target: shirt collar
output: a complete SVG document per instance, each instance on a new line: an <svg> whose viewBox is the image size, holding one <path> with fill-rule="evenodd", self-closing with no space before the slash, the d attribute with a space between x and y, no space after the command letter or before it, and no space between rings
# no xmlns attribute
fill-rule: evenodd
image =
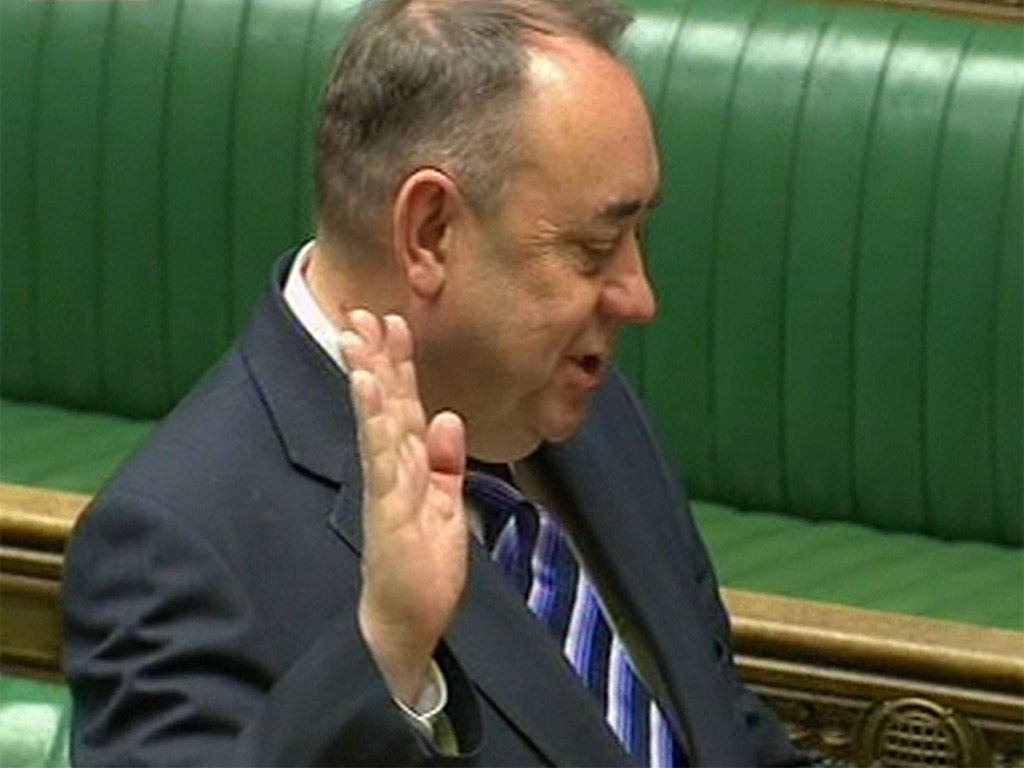
<svg viewBox="0 0 1024 768"><path fill-rule="evenodd" d="M347 372L341 352L339 329L330 321L317 302L310 289L306 279L306 273L313 251L314 240L310 240L301 247L290 268L283 292L284 301L299 322L315 341L341 370Z"/></svg>
<svg viewBox="0 0 1024 768"><path fill-rule="evenodd" d="M328 318L317 302L310 289L306 279L306 273L313 251L314 240L310 240L300 248L289 270L283 293L284 301L298 321L328 356L343 372L347 373L340 346L340 331ZM470 459L470 469L485 472L496 476L514 486L516 485L516 473L514 464L492 465Z"/></svg>

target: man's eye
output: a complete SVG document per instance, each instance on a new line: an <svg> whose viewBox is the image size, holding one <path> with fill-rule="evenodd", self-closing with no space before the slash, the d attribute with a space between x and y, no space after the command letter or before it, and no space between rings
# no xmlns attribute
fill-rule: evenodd
<svg viewBox="0 0 1024 768"><path fill-rule="evenodd" d="M600 272L609 261L614 257L616 250L616 243L588 243L580 245L580 262L584 273L590 275Z"/></svg>

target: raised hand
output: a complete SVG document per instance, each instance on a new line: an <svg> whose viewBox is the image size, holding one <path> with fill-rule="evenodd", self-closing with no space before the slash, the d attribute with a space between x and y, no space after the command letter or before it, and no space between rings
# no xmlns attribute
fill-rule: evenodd
<svg viewBox="0 0 1024 768"><path fill-rule="evenodd" d="M459 415L444 411L427 420L417 389L412 337L405 320L393 314L380 319L367 310L355 310L348 315L349 328L342 335L342 349L350 374L352 397L357 417L364 486L363 517L363 581L359 606L359 627L393 695L412 705L425 683L430 656L453 618L465 586L468 548L467 527L461 494L465 468L465 430Z"/></svg>

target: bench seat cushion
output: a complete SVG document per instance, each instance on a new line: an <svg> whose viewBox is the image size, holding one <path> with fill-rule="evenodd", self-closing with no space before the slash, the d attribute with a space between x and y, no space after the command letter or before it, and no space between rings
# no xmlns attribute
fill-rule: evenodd
<svg viewBox="0 0 1024 768"><path fill-rule="evenodd" d="M0 401L0 481L91 494L96 492L155 427L155 421L137 421L106 415L79 412L46 406L16 402L6 399Z"/></svg>
<svg viewBox="0 0 1024 768"><path fill-rule="evenodd" d="M65 686L7 674L0 676L0 751L4 768L61 768L70 764L68 758L68 745L70 718L70 694Z"/></svg>
<svg viewBox="0 0 1024 768"><path fill-rule="evenodd" d="M697 502L694 510L715 561L722 584L727 587L978 624L1014 630L1024 630L1024 550L974 542L948 542L925 536L877 531L855 523L817 522L766 512L749 512L709 502ZM0 481L94 494L113 472L149 434L157 423L83 413L2 400L0 404Z"/></svg>
<svg viewBox="0 0 1024 768"><path fill-rule="evenodd" d="M815 522L769 512L751 512L706 502L696 502L694 510L723 586L819 601L1024 631L1024 549L975 542L950 542L920 535L878 531L861 525L841 522Z"/></svg>

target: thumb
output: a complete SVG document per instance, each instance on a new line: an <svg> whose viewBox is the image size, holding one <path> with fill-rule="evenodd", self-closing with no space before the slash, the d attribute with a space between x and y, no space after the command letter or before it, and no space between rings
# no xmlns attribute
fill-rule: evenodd
<svg viewBox="0 0 1024 768"><path fill-rule="evenodd" d="M466 454L465 428L461 417L452 411L442 411L434 416L428 425L426 435L426 444L429 469L434 472L460 477L465 474Z"/></svg>

